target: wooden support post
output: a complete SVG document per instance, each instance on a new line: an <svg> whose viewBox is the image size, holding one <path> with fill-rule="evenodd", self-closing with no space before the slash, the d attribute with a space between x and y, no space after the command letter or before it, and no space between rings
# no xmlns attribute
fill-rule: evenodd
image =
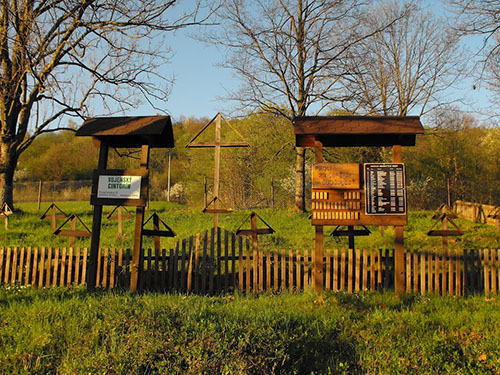
<svg viewBox="0 0 500 375"><path fill-rule="evenodd" d="M257 225L257 218L254 214L251 218L251 229L252 233L251 236L252 240L253 260L253 291L256 292L259 288L260 282L259 284L259 279L262 275L259 275L259 253L258 248Z"/></svg>
<svg viewBox="0 0 500 375"><path fill-rule="evenodd" d="M313 264L312 273L314 290L319 293L323 293L323 254L324 250L323 235L323 226L315 226L315 246L313 260ZM315 163L323 163L323 147L322 142L316 141L315 146Z"/></svg>
<svg viewBox="0 0 500 375"><path fill-rule="evenodd" d="M117 213L118 227L118 234L121 235L123 234L122 223L122 208L120 205L117 209Z"/></svg>
<svg viewBox="0 0 500 375"><path fill-rule="evenodd" d="M442 236L441 239L442 237L443 254L446 254L448 250L448 236ZM443 231L447 231L448 229L448 220L447 216L445 216L441 224L441 228Z"/></svg>
<svg viewBox="0 0 500 375"><path fill-rule="evenodd" d="M51 224L53 233L55 231L57 227L56 222L56 208L54 204L53 204L51 208Z"/></svg>
<svg viewBox="0 0 500 375"><path fill-rule="evenodd" d="M159 231L160 229L160 221L158 216L154 214L153 219L153 228L155 231ZM152 238L154 238L154 242L155 250L157 251L161 251L161 246L160 237L156 235Z"/></svg>
<svg viewBox="0 0 500 375"><path fill-rule="evenodd" d="M40 179L39 183L38 194L38 212L40 209L41 202L42 196L42 182Z"/></svg>
<svg viewBox="0 0 500 375"><path fill-rule="evenodd" d="M133 249L131 270L130 291L133 292L137 291L140 279L142 275L143 262L142 249L142 230L144 222L144 217L145 207L141 206L137 206L136 211L136 218L134 236L134 245ZM141 150L141 156L140 169L148 170L150 150L148 145L142 145Z"/></svg>
<svg viewBox="0 0 500 375"><path fill-rule="evenodd" d="M404 226L394 226L395 240L395 252L394 256L395 262L395 293L404 293L405 289L405 265L404 258L405 254L404 245ZM401 145L394 145L392 149L392 161L395 163L402 163L402 149Z"/></svg>
<svg viewBox="0 0 500 375"><path fill-rule="evenodd" d="M214 209L217 210L218 208L218 202L220 199L219 195L220 181L220 170L221 148L221 131L222 115L219 113L216 120L215 127L216 136L215 145L215 160L214 183L214 195L217 199L214 202ZM214 214L214 228L218 228L218 214L216 211Z"/></svg>
<svg viewBox="0 0 500 375"><path fill-rule="evenodd" d="M101 226L103 205L94 205L92 228L92 232L90 252L88 263L87 278L87 288L92 291L96 286L97 268L98 257L100 238ZM97 169L101 170L106 169L109 151L109 146L101 140L100 145L99 157ZM93 189L97 189L96 185ZM55 215L55 211L53 211L53 215Z"/></svg>
<svg viewBox="0 0 500 375"><path fill-rule="evenodd" d="M349 234L348 238L349 244L349 249L354 250L355 248L355 239L354 230L354 226L348 226L348 230Z"/></svg>
<svg viewBox="0 0 500 375"><path fill-rule="evenodd" d="M77 217L75 214L71 220L71 231L76 231L76 227ZM74 248L75 246L75 236L70 236L69 239L69 248Z"/></svg>

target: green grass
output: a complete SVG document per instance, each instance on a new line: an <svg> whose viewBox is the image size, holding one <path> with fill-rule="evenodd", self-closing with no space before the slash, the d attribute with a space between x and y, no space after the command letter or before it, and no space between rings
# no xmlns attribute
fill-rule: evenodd
<svg viewBox="0 0 500 375"><path fill-rule="evenodd" d="M499 374L500 367L500 298L469 297L463 298L405 295L399 297L391 293L342 294L327 293L319 299L316 294L205 297L161 294L132 294L125 292L108 292L90 293L78 288L37 290L14 287L0 287L0 374Z"/></svg>
<svg viewBox="0 0 500 375"><path fill-rule="evenodd" d="M259 236L260 247L266 249L290 249L311 250L314 246L314 231L308 214L300 214L290 210L281 210L261 209L256 212L277 232L272 235ZM67 246L68 238L53 236L49 221L42 221L38 218L50 204L43 204L39 212L35 203L26 203L15 206L22 211L9 217L9 228L6 232L0 225L0 246ZM213 225L212 215L200 213L201 210L173 203L161 202L152 202L150 209L146 211L146 220L154 211L178 234L175 239L162 238L162 246L166 248L173 247L176 241L194 235L198 232L210 229ZM499 242L494 226L473 223L465 220L457 219L457 223L465 232L465 236L450 238L450 248L498 248ZM441 239L436 237L428 237L426 233L433 223L431 211L411 211L409 215L409 222L405 230L405 244L407 248L426 248L441 247ZM105 206L102 222L101 247L116 247L131 248L133 243L134 224L135 219L124 220L122 237L117 235L117 222L105 219L114 207ZM383 236L378 227L369 227L372 233L369 237L357 237L356 248L393 248L393 228L387 227ZM57 204L66 214L77 213L90 229L92 218L92 206L86 202L62 202ZM220 215L219 223L220 227L234 232L249 214L249 210ZM325 226L325 248L347 248L347 238L340 239L329 236L333 229ZM90 238L77 239L76 247L90 247ZM153 247L153 238L144 237L144 248ZM62 220L58 220L58 225L62 224Z"/></svg>

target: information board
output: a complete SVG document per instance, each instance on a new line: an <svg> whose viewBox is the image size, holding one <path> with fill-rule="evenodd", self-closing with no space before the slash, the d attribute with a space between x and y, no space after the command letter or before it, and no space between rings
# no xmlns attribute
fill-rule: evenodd
<svg viewBox="0 0 500 375"><path fill-rule="evenodd" d="M315 189L360 189L360 164L356 163L319 163L313 165L312 172L312 188Z"/></svg>
<svg viewBox="0 0 500 375"><path fill-rule="evenodd" d="M148 170L94 170L91 198L91 204L96 205L111 205L134 206L145 206L147 201L148 174Z"/></svg>
<svg viewBox="0 0 500 375"><path fill-rule="evenodd" d="M406 215L407 208L406 195L405 168L404 164L400 163L364 163L365 193L365 215Z"/></svg>
<svg viewBox="0 0 500 375"><path fill-rule="evenodd" d="M97 198L107 198L130 199L140 199L141 180L141 176L122 176L104 175L100 175L98 181Z"/></svg>

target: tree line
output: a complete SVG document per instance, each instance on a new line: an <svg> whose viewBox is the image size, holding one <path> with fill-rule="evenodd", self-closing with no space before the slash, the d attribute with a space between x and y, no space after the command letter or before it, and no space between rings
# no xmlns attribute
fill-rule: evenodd
<svg viewBox="0 0 500 375"><path fill-rule="evenodd" d="M497 151L500 147L500 129L481 126L469 115L450 109L434 114L432 123L426 125L426 135L418 136L416 146L403 148L403 160L406 164L409 206L414 209L432 209L447 201L449 182L452 200L458 199L493 204L500 204L500 156ZM254 114L229 120L250 144L251 148L227 148L222 150L221 173L221 202L228 208L270 207L273 187L275 207L294 207L295 175L295 165L294 134L288 122L279 116L268 114ZM173 124L176 148L171 150L153 149L151 156L151 200L166 200L168 192L168 153L171 152L171 200L200 207L205 204L205 179L207 183L207 200L213 198L214 151L207 149L187 149L184 145L210 120L187 118ZM15 183L40 180L51 181L90 179L96 166L98 150L89 138L77 137L67 131L40 136L20 159ZM325 148L325 162L391 162L391 148ZM134 168L137 163L132 154L127 157L118 150L110 153L110 168ZM310 171L314 158L313 151L307 151L306 156L306 199L310 199ZM231 133L230 129L222 127L223 141L235 140L236 135ZM207 142L213 133L204 135Z"/></svg>

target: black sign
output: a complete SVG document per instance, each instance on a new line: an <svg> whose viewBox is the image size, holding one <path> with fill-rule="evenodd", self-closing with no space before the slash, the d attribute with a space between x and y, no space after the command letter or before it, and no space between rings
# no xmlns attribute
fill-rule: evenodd
<svg viewBox="0 0 500 375"><path fill-rule="evenodd" d="M406 198L405 168L403 163L366 163L364 166L365 188L365 213L368 215L406 215Z"/></svg>

